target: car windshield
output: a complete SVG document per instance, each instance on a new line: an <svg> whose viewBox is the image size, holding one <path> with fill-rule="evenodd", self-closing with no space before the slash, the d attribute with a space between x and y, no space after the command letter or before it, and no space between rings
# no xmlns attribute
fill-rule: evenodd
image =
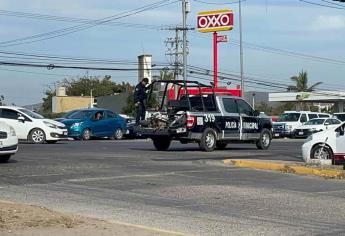
<svg viewBox="0 0 345 236"><path fill-rule="evenodd" d="M342 121L345 121L345 114L335 114L335 117Z"/></svg>
<svg viewBox="0 0 345 236"><path fill-rule="evenodd" d="M75 112L68 117L70 119L86 119L91 117L91 115L95 112L91 110L82 110L80 111Z"/></svg>
<svg viewBox="0 0 345 236"><path fill-rule="evenodd" d="M66 113L66 114L61 117L64 118L70 119L74 113L78 112L78 110L73 110Z"/></svg>
<svg viewBox="0 0 345 236"><path fill-rule="evenodd" d="M37 119L44 119L44 117L32 111L25 109L19 109L19 111L23 113L32 118Z"/></svg>
<svg viewBox="0 0 345 236"><path fill-rule="evenodd" d="M325 119L313 119L305 123L305 125L322 125L324 123Z"/></svg>
<svg viewBox="0 0 345 236"><path fill-rule="evenodd" d="M300 117L300 113L285 113L283 114L279 117L277 121L280 122L293 122L298 121Z"/></svg>

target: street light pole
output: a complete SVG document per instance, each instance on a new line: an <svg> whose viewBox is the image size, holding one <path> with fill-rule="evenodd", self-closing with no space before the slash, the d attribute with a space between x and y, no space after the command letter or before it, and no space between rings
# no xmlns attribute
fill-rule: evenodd
<svg viewBox="0 0 345 236"><path fill-rule="evenodd" d="M244 97L245 88L244 87L244 73L243 50L242 30L242 8L241 4L242 0L239 0L239 22L240 40L240 68L241 86L241 96Z"/></svg>
<svg viewBox="0 0 345 236"><path fill-rule="evenodd" d="M182 0L182 7L183 23L182 21L183 27L182 25L183 31L183 79L186 80L187 80L187 29L187 15L189 11L189 5L188 1L184 0Z"/></svg>

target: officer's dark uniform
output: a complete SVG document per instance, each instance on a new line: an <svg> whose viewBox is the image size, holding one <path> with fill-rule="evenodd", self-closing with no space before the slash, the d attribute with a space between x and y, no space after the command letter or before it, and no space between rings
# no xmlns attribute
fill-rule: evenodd
<svg viewBox="0 0 345 236"><path fill-rule="evenodd" d="M146 87L141 82L135 87L134 98L134 102L135 104L138 103L136 117L136 124L139 124L140 120L145 120L145 116L146 110L145 105L145 101L147 97L146 91Z"/></svg>

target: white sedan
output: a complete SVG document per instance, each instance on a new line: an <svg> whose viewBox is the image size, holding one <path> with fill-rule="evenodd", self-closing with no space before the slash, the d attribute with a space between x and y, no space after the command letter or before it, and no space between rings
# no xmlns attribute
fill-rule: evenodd
<svg viewBox="0 0 345 236"><path fill-rule="evenodd" d="M40 115L24 108L11 106L0 106L0 121L1 121L14 128L17 135L18 139L23 140L28 140L34 143L55 143L60 140L67 139L68 135L67 129L65 125L59 122L53 120L47 119Z"/></svg>
<svg viewBox="0 0 345 236"><path fill-rule="evenodd" d="M345 131L344 133L345 127L345 123L334 127L321 132L315 133L308 137L302 146L302 155L304 160L308 163L318 162L330 164L341 165L345 165Z"/></svg>
<svg viewBox="0 0 345 236"><path fill-rule="evenodd" d="M294 137L299 138L306 138L312 134L318 132L332 128L338 126L342 123L341 121L335 118L314 118L316 119L312 119L300 126L294 130Z"/></svg>
<svg viewBox="0 0 345 236"><path fill-rule="evenodd" d="M10 159L11 155L13 155L17 152L18 148L18 140L14 129L6 124L2 122L0 122L0 161L1 163L6 162Z"/></svg>

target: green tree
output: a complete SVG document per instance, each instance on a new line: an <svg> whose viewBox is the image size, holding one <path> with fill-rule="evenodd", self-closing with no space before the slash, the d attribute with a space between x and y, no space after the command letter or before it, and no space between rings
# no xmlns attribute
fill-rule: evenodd
<svg viewBox="0 0 345 236"><path fill-rule="evenodd" d="M97 97L104 96L128 91L133 87L128 83L123 82L121 83L116 83L111 80L111 76L106 76L103 78L95 76L94 77L84 76L85 77L74 79L65 79L55 84L66 87L66 94L69 96L91 96L91 89L93 97ZM48 88L45 92L45 96L43 99L43 105L41 113L48 115L52 112L52 98L56 95L55 90L56 85L55 85Z"/></svg>
<svg viewBox="0 0 345 236"><path fill-rule="evenodd" d="M315 90L315 88L321 84L322 84L322 82L318 82L310 86L309 87L308 80L308 76L307 72L302 70L299 74L298 76L294 76L290 78L292 81L296 83L295 85L291 86L290 85L288 89L289 91L300 92L311 92Z"/></svg>

